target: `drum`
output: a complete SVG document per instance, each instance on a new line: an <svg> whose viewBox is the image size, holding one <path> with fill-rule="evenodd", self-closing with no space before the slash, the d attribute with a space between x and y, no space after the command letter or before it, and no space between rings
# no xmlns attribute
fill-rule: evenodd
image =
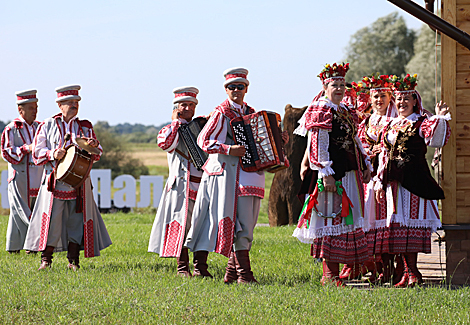
<svg viewBox="0 0 470 325"><path fill-rule="evenodd" d="M80 187L87 178L92 167L93 161L90 154L86 151L82 149L77 146L72 144L66 148L66 154L59 162L55 169L55 178L75 188Z"/></svg>

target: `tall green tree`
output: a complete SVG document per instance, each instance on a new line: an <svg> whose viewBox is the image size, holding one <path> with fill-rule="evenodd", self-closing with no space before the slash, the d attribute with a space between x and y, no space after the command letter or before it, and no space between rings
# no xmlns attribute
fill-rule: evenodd
<svg viewBox="0 0 470 325"><path fill-rule="evenodd" d="M437 98L440 98L441 70L441 57L439 48L437 52L437 61L436 58L436 33L430 29L428 25L423 24L414 45L414 55L405 67L408 74L418 74L418 85L416 89L420 92L422 99L423 106L429 111L434 113L434 110L436 98L436 72L437 74ZM440 42L440 36L437 41Z"/></svg>
<svg viewBox="0 0 470 325"><path fill-rule="evenodd" d="M348 81L360 80L363 76L370 75L374 73L403 75L406 71L405 67L413 55L413 47L415 39L415 33L412 29L408 29L404 20L397 12L394 12L378 19L369 26L361 29L351 36L350 42L346 48L346 61L350 63L350 70L347 75Z"/></svg>

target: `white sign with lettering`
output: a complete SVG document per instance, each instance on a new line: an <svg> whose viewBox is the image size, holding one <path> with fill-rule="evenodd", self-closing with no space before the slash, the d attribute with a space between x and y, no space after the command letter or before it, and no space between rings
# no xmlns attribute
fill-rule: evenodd
<svg viewBox="0 0 470 325"><path fill-rule="evenodd" d="M135 207L142 208L152 206L157 208L163 191L163 176L143 175L140 178L140 201L136 203L137 191L137 182L133 176L129 175L121 175L115 178L113 184L111 180L111 170L107 169L96 169L91 171L90 175L93 187L93 192L94 198L100 208L111 208L113 202L115 207L120 208L128 207L130 208ZM1 198L1 206L6 209L9 208L8 195L8 171L4 170L1 174L0 192ZM112 198L111 184L114 189L119 189L114 193L113 200ZM151 195L153 188L153 196Z"/></svg>

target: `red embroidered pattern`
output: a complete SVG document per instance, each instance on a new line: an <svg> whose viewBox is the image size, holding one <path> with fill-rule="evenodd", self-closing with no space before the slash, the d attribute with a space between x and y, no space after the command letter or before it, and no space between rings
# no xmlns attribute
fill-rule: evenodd
<svg viewBox="0 0 470 325"><path fill-rule="evenodd" d="M410 193L410 219L418 219L419 217L419 197L416 195L412 193Z"/></svg>
<svg viewBox="0 0 470 325"><path fill-rule="evenodd" d="M319 168L324 168L324 166L318 162L319 158L318 157L319 144L318 140L319 134L319 130L316 128L312 130L311 138L310 155L310 162Z"/></svg>
<svg viewBox="0 0 470 325"><path fill-rule="evenodd" d="M66 90L68 91L58 92L58 98L70 95L73 95L78 96L79 93L78 90Z"/></svg>
<svg viewBox="0 0 470 325"><path fill-rule="evenodd" d="M232 247L233 242L234 224L230 217L225 217L220 221L218 226L217 243L215 250L215 252L225 256L229 257Z"/></svg>
<svg viewBox="0 0 470 325"><path fill-rule="evenodd" d="M76 190L70 191L66 191L54 190L53 195L54 198L64 200L73 200L77 198L77 195Z"/></svg>
<svg viewBox="0 0 470 325"><path fill-rule="evenodd" d="M307 129L311 129L315 127L324 129L331 130L332 126L332 121L333 115L330 107L324 105L322 106L312 105L307 109L306 116L306 121L305 125Z"/></svg>
<svg viewBox="0 0 470 325"><path fill-rule="evenodd" d="M191 92L183 92L181 93L177 93L175 94L175 98L187 96L190 96L196 98L196 94Z"/></svg>
<svg viewBox="0 0 470 325"><path fill-rule="evenodd" d="M166 126L159 132L158 137L158 145L162 150L166 150L171 147L174 141L176 136L178 133L178 128L180 124L180 122L176 120L170 124ZM171 132L167 135L164 134L173 126Z"/></svg>
<svg viewBox="0 0 470 325"><path fill-rule="evenodd" d="M247 75L246 74L242 74L238 73L239 74L227 74L226 76L226 80L240 77L246 79Z"/></svg>
<svg viewBox="0 0 470 325"><path fill-rule="evenodd" d="M36 98L36 94L32 95L27 95L21 96L17 96L17 100L21 100L26 99Z"/></svg>
<svg viewBox="0 0 470 325"><path fill-rule="evenodd" d="M41 221L41 228L40 235L39 246L38 250L41 251L45 250L47 243L48 232L50 223L50 217L45 213L43 213Z"/></svg>
<svg viewBox="0 0 470 325"><path fill-rule="evenodd" d="M94 251L94 237L93 220L89 219L85 224L84 222L84 256L88 258L89 257L93 257L95 256Z"/></svg>
<svg viewBox="0 0 470 325"><path fill-rule="evenodd" d="M370 90L370 94L381 92L390 92L390 87L381 87L379 88L371 88Z"/></svg>
<svg viewBox="0 0 470 325"><path fill-rule="evenodd" d="M30 188L29 191L29 196L32 197L36 197L38 196L39 188Z"/></svg>
<svg viewBox="0 0 470 325"><path fill-rule="evenodd" d="M198 192L190 189L189 190L189 199L191 199L195 201L196 199L197 193Z"/></svg>
<svg viewBox="0 0 470 325"><path fill-rule="evenodd" d="M341 76L334 76L336 77L331 77L323 80L323 85L324 85L336 80L345 81L345 78Z"/></svg>
<svg viewBox="0 0 470 325"><path fill-rule="evenodd" d="M264 194L265 192L264 188L252 186L240 186L238 190L238 195L241 196L256 196L261 198L262 199L264 198Z"/></svg>
<svg viewBox="0 0 470 325"><path fill-rule="evenodd" d="M315 239L311 251L311 255L316 258L323 258L335 262L347 263L349 264L360 263L368 259L367 239L362 229L358 229L358 230L336 236L327 236Z"/></svg>
<svg viewBox="0 0 470 325"><path fill-rule="evenodd" d="M209 172L206 168L206 166L210 160L208 159L204 165L203 164L202 168L206 174L210 176L217 175L222 175L222 174L225 169L225 167L226 163L224 162L221 167L219 171Z"/></svg>
<svg viewBox="0 0 470 325"><path fill-rule="evenodd" d="M422 123L421 127L421 131L424 137L424 138L428 138L432 136L434 133L439 121L436 119L432 121L431 121L427 119Z"/></svg>
<svg viewBox="0 0 470 325"><path fill-rule="evenodd" d="M2 155L9 163L14 164L19 164L20 161L14 160L10 155L18 156L17 155L17 154L11 150L10 138L9 133L12 129L9 127L5 127L1 137L1 143ZM5 145L6 140L5 138L8 134L8 139L7 148Z"/></svg>
<svg viewBox="0 0 470 325"><path fill-rule="evenodd" d="M163 249L161 256L162 257L173 257L178 255L178 245L179 238L178 234L181 232L182 228L180 224L175 220L166 226L165 233Z"/></svg>
<svg viewBox="0 0 470 325"><path fill-rule="evenodd" d="M367 237L369 249L369 254L374 254L379 256L383 253L394 253L392 254L417 252L430 253L431 251L431 232L430 228L412 228L401 225L397 223L393 223L388 227L376 229L368 233Z"/></svg>

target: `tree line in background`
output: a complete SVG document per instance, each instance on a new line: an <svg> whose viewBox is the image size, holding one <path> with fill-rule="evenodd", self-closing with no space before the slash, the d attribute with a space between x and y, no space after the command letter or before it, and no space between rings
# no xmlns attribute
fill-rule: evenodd
<svg viewBox="0 0 470 325"><path fill-rule="evenodd" d="M143 164L140 160L131 156L129 149L132 144L141 143L155 143L159 130L168 123L157 126L150 125L146 126L142 124L133 124L127 123L110 126L108 122L104 121L98 121L94 126L95 133L103 148L103 154L100 160L93 167L103 169L111 169L112 173L112 178L122 174L129 174L137 178L141 175L149 175L149 168Z"/></svg>
<svg viewBox="0 0 470 325"><path fill-rule="evenodd" d="M359 81L364 76L376 73L389 75L393 75L418 74L418 89L423 99L423 106L433 112L436 100L435 93L435 83L436 63L437 61L437 71L438 99L440 95L440 50L435 56L435 33L425 23L418 32L408 28L403 18L396 12L378 19L369 26L361 29L351 36L350 42L346 48L346 61L351 63L351 68L347 75L348 81ZM154 143L159 130L167 123L158 126L126 123L110 126L108 122L98 121L94 127L97 136L104 150L101 160L95 164L95 168L111 169L113 177L122 174L130 174L136 177L150 173L148 169L139 159L131 157L128 148L136 143ZM0 131L4 129L6 123L0 120Z"/></svg>
<svg viewBox="0 0 470 325"><path fill-rule="evenodd" d="M430 29L428 25L423 24L419 31L415 31L407 27L404 19L396 12L378 19L369 26L362 28L352 35L349 43L345 50L346 54L345 61L350 62L350 70L347 75L348 81L360 81L362 77L377 73L381 75L393 75L403 76L407 74L418 74L418 84L417 89L423 98L423 107L434 113L436 98L435 92L436 75L437 71L437 98L440 98L441 67L439 47L436 55L436 33ZM437 42L440 45L440 36Z"/></svg>
<svg viewBox="0 0 470 325"><path fill-rule="evenodd" d="M103 154L100 160L94 164L94 168L103 169L111 169L112 174L112 178L122 174L129 174L137 178L141 175L149 175L149 168L143 164L140 160L132 157L129 149L133 144L140 143L155 143L157 135L160 129L169 123L158 126L126 123L110 126L108 122L98 121L94 126L94 130L99 141L103 149ZM1 133L9 122L0 121L0 127Z"/></svg>
<svg viewBox="0 0 470 325"><path fill-rule="evenodd" d="M132 143L150 143L155 141L157 135L161 128L162 128L170 122L168 122L158 126L138 124L129 124L131 123L118 124L114 126L110 126L108 122L104 121L98 121L94 127L94 128L98 127L104 131L106 131L118 136L121 136L123 140Z"/></svg>

